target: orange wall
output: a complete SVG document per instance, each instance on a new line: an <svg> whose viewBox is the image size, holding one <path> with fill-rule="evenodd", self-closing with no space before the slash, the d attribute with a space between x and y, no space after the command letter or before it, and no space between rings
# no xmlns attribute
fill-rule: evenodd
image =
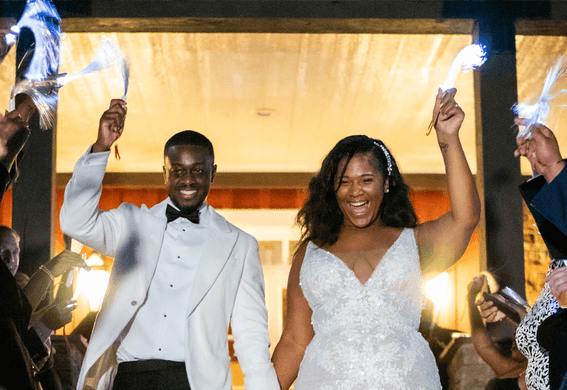
<svg viewBox="0 0 567 390"><path fill-rule="evenodd" d="M300 208L307 196L305 191L293 189L211 189L208 199L209 204L218 209L295 209ZM100 203L101 209L110 209L118 207L123 201L139 205L146 204L149 208L167 197L165 189L132 189L117 187L104 188ZM411 197L419 221L422 222L437 218L442 215L450 209L449 198L441 191L420 191L411 193ZM12 199L11 188L5 195L0 208L0 224L11 226ZM55 254L63 250L63 241L58 219L56 223L56 239ZM56 190L56 215L58 215L63 201L64 190L61 188Z"/></svg>
<svg viewBox="0 0 567 390"><path fill-rule="evenodd" d="M306 198L306 191L291 189L212 189L209 195L208 202L214 207L220 209L295 209L300 208ZM448 270L450 281L455 286L455 291L450 295L446 310L442 312L438 318L438 323L444 327L468 331L468 316L465 312L466 308L464 305L466 293L466 286L479 271L479 247L478 236L475 232L466 252L460 261ZM165 189L132 189L116 187L106 187L103 192L100 204L101 209L110 209L118 207L122 202L129 202L138 205L145 204L150 207L160 202L167 196ZM411 198L420 222L438 218L450 209L449 198L441 191L420 191L411 193ZM10 190L5 195L0 208L0 224L11 226L12 195ZM55 254L64 249L63 236L57 218L56 227ZM58 216L63 200L64 189L56 190L56 211Z"/></svg>

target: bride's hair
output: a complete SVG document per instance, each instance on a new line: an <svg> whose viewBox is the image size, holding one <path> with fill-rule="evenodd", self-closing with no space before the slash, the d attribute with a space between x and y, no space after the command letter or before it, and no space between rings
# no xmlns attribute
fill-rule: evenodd
<svg viewBox="0 0 567 390"><path fill-rule="evenodd" d="M337 241L340 230L343 224L343 215L336 199L336 179L338 174L340 182L352 157L357 154L372 154L376 163L376 167L384 179L389 178L389 192L385 193L379 210L378 217L386 226L400 228L417 226L418 221L409 196L409 188L404 182L395 160L382 141L370 138L364 135L356 135L347 137L338 142L325 158L317 175L310 181L308 198L298 214L296 219L301 228L301 244L312 241L319 245L332 245ZM342 172L338 172L340 163L346 157Z"/></svg>

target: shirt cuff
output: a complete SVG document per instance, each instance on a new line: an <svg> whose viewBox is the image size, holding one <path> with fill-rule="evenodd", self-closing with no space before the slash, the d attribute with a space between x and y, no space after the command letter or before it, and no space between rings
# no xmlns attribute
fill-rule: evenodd
<svg viewBox="0 0 567 390"><path fill-rule="evenodd" d="M92 152L92 144L85 154L79 158L76 165L106 165L111 152L110 151L102 152L95 152L97 153Z"/></svg>

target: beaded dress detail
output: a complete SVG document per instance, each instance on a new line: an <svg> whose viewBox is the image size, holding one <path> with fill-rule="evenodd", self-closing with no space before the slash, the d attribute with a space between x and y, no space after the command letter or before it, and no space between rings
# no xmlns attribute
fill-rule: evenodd
<svg viewBox="0 0 567 390"><path fill-rule="evenodd" d="M557 311L559 307L557 302L552 295L549 285L546 281L544 286L530 311L525 315L516 331L516 343L519 350L528 360L528 364L525 373L526 386L530 390L550 390L549 377L549 357L547 352L538 345L537 338L537 329L542 322ZM563 266L562 260L552 260L548 269L547 276L550 271Z"/></svg>
<svg viewBox="0 0 567 390"><path fill-rule="evenodd" d="M418 331L423 300L422 291L422 279L418 251L413 229L405 229L384 255L366 283L362 284L355 274L339 257L309 242L300 273L300 285L313 312L312 319L315 335L306 350L294 390L350 390L407 389L418 390L441 389L438 371L433 355L427 343Z"/></svg>

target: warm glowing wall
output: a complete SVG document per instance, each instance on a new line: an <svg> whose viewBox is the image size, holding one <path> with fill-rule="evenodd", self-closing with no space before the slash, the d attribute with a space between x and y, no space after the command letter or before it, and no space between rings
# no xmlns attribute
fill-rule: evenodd
<svg viewBox="0 0 567 390"><path fill-rule="evenodd" d="M306 195L304 191L292 189L212 189L208 199L209 204L218 209L299 209L304 202ZM466 284L479 273L478 237L475 233L463 258L448 271L451 285L455 286L453 291L448 298L448 302L441 312L438 319L439 324L444 327L468 331L468 317L465 312L465 304ZM117 207L123 202L128 202L138 205L144 204L152 206L160 202L166 197L165 189L132 189L117 187L106 187L103 192L100 204L101 209L111 209ZM450 207L448 197L441 191L420 191L412 193L412 198L419 221L422 222L436 218L448 211ZM10 190L5 196L0 208L0 223L11 227L11 210L12 202ZM56 227L56 233L55 254L63 250L63 236L57 220ZM60 188L56 192L56 202L57 216L62 205L64 189Z"/></svg>
<svg viewBox="0 0 567 390"><path fill-rule="evenodd" d="M467 332L471 331L467 312L466 311L466 301L467 285L480 272L479 253L479 238L477 232L475 231L465 253L459 261L447 271L449 275L449 284L452 288L442 309L436 322L443 327ZM412 193L412 199L419 221L422 222L437 218L450 210L450 205L448 197L442 191L424 191L422 192Z"/></svg>

